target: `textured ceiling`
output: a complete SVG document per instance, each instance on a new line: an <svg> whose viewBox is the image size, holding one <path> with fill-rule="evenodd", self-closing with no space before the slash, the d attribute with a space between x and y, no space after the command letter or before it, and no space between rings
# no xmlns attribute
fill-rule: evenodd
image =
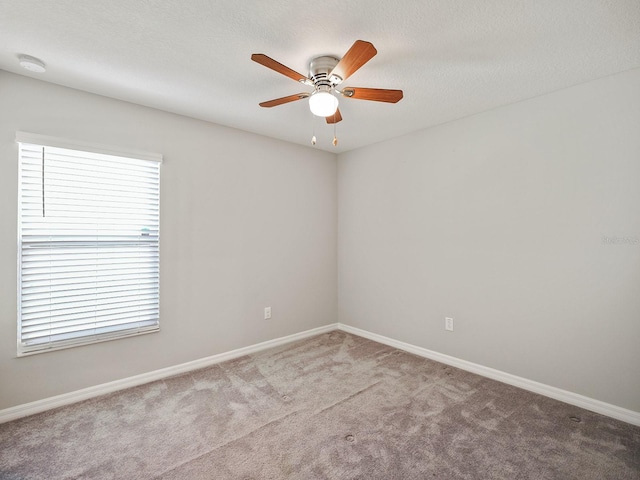
<svg viewBox="0 0 640 480"><path fill-rule="evenodd" d="M314 125L319 149L341 152L622 71L640 67L640 0L398 0L325 0L316 4L294 0L55 0L0 0L0 69L83 90L205 120L308 146L314 124L306 99L266 110L257 103L311 89L249 60L252 53L265 54L301 73L308 73L309 59L325 53L341 57L357 39L371 41L379 53L344 83L350 86L404 89L404 98L397 105L341 98L340 108L344 120L337 125L338 147L330 145L334 130L318 118ZM19 67L16 55L24 53L40 58L48 65L46 74L34 74Z"/></svg>

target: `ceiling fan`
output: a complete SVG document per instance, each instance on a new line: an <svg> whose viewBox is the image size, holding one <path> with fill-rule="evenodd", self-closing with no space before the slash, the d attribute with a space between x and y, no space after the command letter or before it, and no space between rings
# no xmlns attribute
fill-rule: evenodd
<svg viewBox="0 0 640 480"><path fill-rule="evenodd" d="M263 54L252 54L251 59L256 62L303 84L313 87L313 92L304 92L260 103L259 106L268 108L300 100L308 97L310 109L315 116L325 117L328 124L334 124L341 121L342 117L338 108L338 98L334 95L335 91L344 97L357 99L392 103L396 103L403 98L403 90L396 90L354 87L345 87L338 89L339 85L377 54L375 47L369 42L357 40L341 59L330 56L321 56L311 59L309 67L309 76L303 75Z"/></svg>

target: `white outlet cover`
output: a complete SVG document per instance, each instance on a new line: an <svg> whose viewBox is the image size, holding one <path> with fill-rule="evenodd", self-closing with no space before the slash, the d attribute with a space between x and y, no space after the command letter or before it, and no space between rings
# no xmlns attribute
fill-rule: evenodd
<svg viewBox="0 0 640 480"><path fill-rule="evenodd" d="M449 317L445 317L445 329L448 331L453 331L454 329L454 327L453 318Z"/></svg>

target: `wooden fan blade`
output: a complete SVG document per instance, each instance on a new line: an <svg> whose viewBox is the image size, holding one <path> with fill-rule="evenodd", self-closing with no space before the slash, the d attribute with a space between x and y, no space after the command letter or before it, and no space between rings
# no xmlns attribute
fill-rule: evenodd
<svg viewBox="0 0 640 480"><path fill-rule="evenodd" d="M268 108L284 104L306 98L311 95L308 93L300 93L292 95L260 103L259 105L262 107L266 107Z"/></svg>
<svg viewBox="0 0 640 480"><path fill-rule="evenodd" d="M282 64L263 54L252 54L251 59L256 62L262 65L286 76L290 78L299 82L305 83L308 79L306 76L299 73Z"/></svg>
<svg viewBox="0 0 640 480"><path fill-rule="evenodd" d="M392 103L396 103L403 98L403 94L402 90L379 89L354 87L346 87L341 90L342 95L349 98Z"/></svg>
<svg viewBox="0 0 640 480"><path fill-rule="evenodd" d="M335 75L339 77L344 81L377 54L377 51L373 45L369 42L357 40L334 68L330 75Z"/></svg>
<svg viewBox="0 0 640 480"><path fill-rule="evenodd" d="M339 109L337 109L334 115L326 117L326 123L329 124L334 124L339 122L342 121L342 117Z"/></svg>

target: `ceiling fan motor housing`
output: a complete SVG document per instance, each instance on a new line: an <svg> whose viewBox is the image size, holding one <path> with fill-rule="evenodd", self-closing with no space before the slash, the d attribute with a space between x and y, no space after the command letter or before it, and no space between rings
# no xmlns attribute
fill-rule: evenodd
<svg viewBox="0 0 640 480"><path fill-rule="evenodd" d="M342 82L343 79L336 75L331 75L331 73L339 61L339 59L331 56L320 56L311 60L309 70L309 77L313 82L317 90L329 90Z"/></svg>

